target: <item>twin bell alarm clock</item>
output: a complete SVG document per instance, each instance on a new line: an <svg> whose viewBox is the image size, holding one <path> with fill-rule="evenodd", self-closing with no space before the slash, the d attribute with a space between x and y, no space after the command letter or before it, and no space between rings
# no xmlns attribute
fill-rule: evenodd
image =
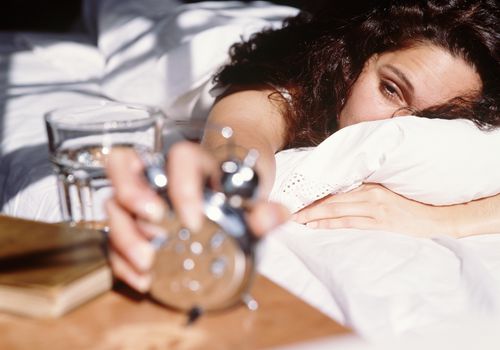
<svg viewBox="0 0 500 350"><path fill-rule="evenodd" d="M203 194L203 203L204 221L200 230L194 231L184 227L172 210L165 221L166 237L154 238L151 243L156 247L156 256L153 268L153 279L150 296L162 304L187 312L195 317L202 312L223 309L243 301L251 311L259 306L249 293L255 269L254 258L256 239L249 228L244 217L245 209L256 195L259 183L257 174L254 168L258 155L258 151L250 150L242 160L231 154L220 163L220 181L216 189L205 186ZM165 156L158 153L143 156L147 181L164 199L172 209L167 193L168 179L165 169Z"/></svg>

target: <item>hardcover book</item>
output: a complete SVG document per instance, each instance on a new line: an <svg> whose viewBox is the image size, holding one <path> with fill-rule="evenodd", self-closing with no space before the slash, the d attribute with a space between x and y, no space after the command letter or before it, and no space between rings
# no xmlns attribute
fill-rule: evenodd
<svg viewBox="0 0 500 350"><path fill-rule="evenodd" d="M112 275L105 256L103 235L97 231L72 227L65 224L52 224L20 219L0 215L0 310L18 314L36 317L58 317L81 304L110 289L112 285Z"/></svg>

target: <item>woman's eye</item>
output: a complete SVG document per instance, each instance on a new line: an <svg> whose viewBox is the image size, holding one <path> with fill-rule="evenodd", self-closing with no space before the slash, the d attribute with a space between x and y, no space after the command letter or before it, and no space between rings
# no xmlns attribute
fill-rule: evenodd
<svg viewBox="0 0 500 350"><path fill-rule="evenodd" d="M383 94L388 98L392 100L396 100L402 102L403 102L403 99L400 92L399 88L394 83L385 81L381 81L380 85L380 89Z"/></svg>

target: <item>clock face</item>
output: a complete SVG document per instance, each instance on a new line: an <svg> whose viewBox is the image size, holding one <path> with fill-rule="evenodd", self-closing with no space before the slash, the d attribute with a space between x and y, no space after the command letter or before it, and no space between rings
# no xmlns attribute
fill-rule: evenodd
<svg viewBox="0 0 500 350"><path fill-rule="evenodd" d="M154 299L171 307L183 310L190 310L196 306L206 311L221 309L233 305L241 300L243 294L247 292L253 272L253 256L245 254L237 240L226 232L218 225L207 218L199 231L195 232L182 227L177 219L174 217L166 223L168 236L165 241L158 250L153 268L153 279L151 294Z"/></svg>

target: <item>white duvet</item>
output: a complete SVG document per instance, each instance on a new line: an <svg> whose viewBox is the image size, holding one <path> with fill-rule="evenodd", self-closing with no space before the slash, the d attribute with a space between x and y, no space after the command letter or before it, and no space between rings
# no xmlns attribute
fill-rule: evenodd
<svg viewBox="0 0 500 350"><path fill-rule="evenodd" d="M55 181L48 163L43 113L56 107L108 98L160 105L169 115L179 118L197 118L205 115L213 99L208 92L211 87L210 74L224 62L229 44L266 26L277 26L282 18L296 13L295 9L258 2L251 6L236 2L191 4L178 8L174 1L104 0L101 4L98 20L98 47L85 37L18 34L4 41L0 62L0 106L3 110L0 169L0 197L4 214L54 222L60 219ZM337 320L350 326L370 340L390 335L422 332L427 329L448 329L469 314L495 318L500 314L500 233L457 240L438 236L431 239L420 239L396 233L355 230L313 230L290 222L262 240L259 251L259 271ZM277 155L278 172L272 198L297 210L324 192L346 191L365 181L380 182L397 192L425 202L437 204L458 202L500 192L500 159L494 150L499 148L499 133L483 135L467 122L432 121L410 117L378 123L368 123L348 128L333 136L315 150L293 150ZM287 191L298 175L302 184Z"/></svg>

